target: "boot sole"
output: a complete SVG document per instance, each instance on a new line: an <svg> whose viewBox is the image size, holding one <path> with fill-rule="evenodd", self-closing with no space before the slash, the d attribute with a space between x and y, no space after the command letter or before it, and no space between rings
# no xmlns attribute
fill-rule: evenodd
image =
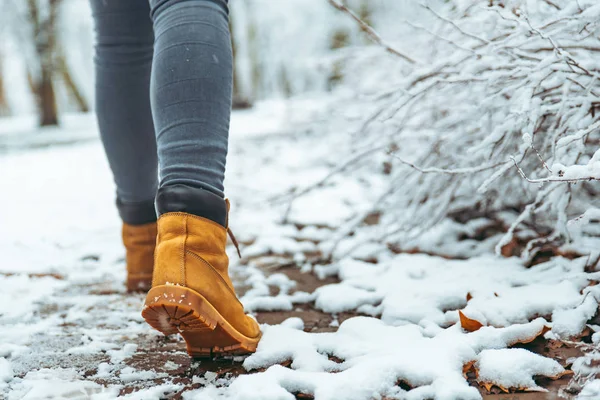
<svg viewBox="0 0 600 400"><path fill-rule="evenodd" d="M234 328L203 296L191 289L182 286L162 285L151 289L148 293L142 313L143 317L150 326L166 335L180 333L186 342L188 354L192 357L206 358L207 357L240 355L255 352L260 336L253 338L247 337Z"/></svg>

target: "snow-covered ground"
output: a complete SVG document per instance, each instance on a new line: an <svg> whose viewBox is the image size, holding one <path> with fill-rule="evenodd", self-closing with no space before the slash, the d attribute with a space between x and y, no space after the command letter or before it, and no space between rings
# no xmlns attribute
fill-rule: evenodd
<svg viewBox="0 0 600 400"><path fill-rule="evenodd" d="M589 267L587 258L570 259L556 258L526 269L517 258L501 259L488 254L463 260L450 260L422 254L397 254L383 244L363 239L377 229L376 221L357 229L353 236L338 241L333 229L362 214L384 189L377 176L367 181L352 172L330 180L323 188L296 199L291 207L285 194L321 180L339 161L339 149L346 145L344 135L329 135L309 124L324 107L317 99L263 103L253 110L234 113L226 186L233 205L231 226L243 245L241 261L231 254L233 277L247 309L257 315L265 334L255 355L232 360L190 361L180 338L165 338L144 323L140 314L143 295L127 295L124 290L125 266L111 178L91 115L65 117L63 128L39 131L28 118L0 120L0 330L0 399L80 398L109 399L119 396L132 399L174 398L195 399L233 398L269 400L303 398L330 399L479 399L493 387L509 390L543 390L550 378L581 386L580 398L600 398L600 384L594 380L599 357L594 348L600 341L594 318L600 297L600 273ZM545 346L553 349L583 347L577 358L562 357L560 352L537 351ZM336 257L329 263L325 257L334 247ZM584 336L589 343L576 344Z"/></svg>

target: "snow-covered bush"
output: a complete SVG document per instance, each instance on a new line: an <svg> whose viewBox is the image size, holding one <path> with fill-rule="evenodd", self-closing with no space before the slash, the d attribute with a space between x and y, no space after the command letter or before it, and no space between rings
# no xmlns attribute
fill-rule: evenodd
<svg viewBox="0 0 600 400"><path fill-rule="evenodd" d="M374 208L384 212L382 221L386 227L381 237L389 242L403 244L444 221L466 222L478 218L489 221L473 236L496 237L496 251L505 255L520 254L530 258L545 247L577 241L582 247L590 237L600 236L598 212L600 188L600 84L598 80L600 48L600 5L594 0L492 0L486 1L450 0L442 2L427 1L421 5L422 18L404 22L414 28L412 49L402 42L395 43L415 62L386 53L374 55L372 49L358 50L364 54L348 64L355 71L362 62L363 75L349 78L350 85L368 93L364 101L372 110L352 135L353 147L369 154L369 149L387 147L390 188Z"/></svg>

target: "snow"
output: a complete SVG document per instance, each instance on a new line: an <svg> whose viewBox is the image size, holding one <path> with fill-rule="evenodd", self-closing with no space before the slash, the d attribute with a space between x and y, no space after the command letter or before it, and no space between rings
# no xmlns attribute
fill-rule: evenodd
<svg viewBox="0 0 600 400"><path fill-rule="evenodd" d="M145 388L136 392L126 395L120 397L128 400L160 400L165 398L165 395L180 390L183 386L178 384L174 384L166 383L168 384L157 385L149 388Z"/></svg>
<svg viewBox="0 0 600 400"><path fill-rule="evenodd" d="M293 309L293 305L288 296L284 295L273 297L256 297L249 299L244 299L243 302L245 310L250 311L273 311L277 310L288 311Z"/></svg>
<svg viewBox="0 0 600 400"><path fill-rule="evenodd" d="M383 298L381 295L365 290L346 285L341 285L336 284L323 286L317 289L316 294L316 307L328 313L337 313L354 310L361 305L368 304L372 305L381 302Z"/></svg>
<svg viewBox="0 0 600 400"><path fill-rule="evenodd" d="M551 331L560 337L569 338L581 334L585 328L587 323L598 311L598 302L592 294L588 293L580 305L574 308L563 310L555 310L552 316L553 325Z"/></svg>
<svg viewBox="0 0 600 400"><path fill-rule="evenodd" d="M485 350L481 352L475 365L478 372L478 381L483 382L490 383L507 389L512 388L526 388L530 390L542 390L535 382L532 377L537 376L556 377L565 372L564 368L556 361L541 356L524 349L495 349L491 350Z"/></svg>
<svg viewBox="0 0 600 400"><path fill-rule="evenodd" d="M431 396L443 399L461 398L480 399L477 389L468 386L462 375L463 365L484 353L483 347L502 348L530 338L540 333L543 321L537 320L527 324L505 328L485 328L475 333L466 333L456 326L441 331L432 338L416 325L390 326L376 318L356 317L343 322L336 333L308 333L281 326L265 327L264 335L257 352L244 360L244 367L251 370L269 367L265 372L239 377L226 389L221 389L222 395L228 394L235 398L242 393L252 393L253 398L276 399L285 398L285 393L303 392L312 393L319 399L366 399L376 394L384 396L398 393L397 381L401 380L419 388L403 394L408 398L415 399ZM291 370L277 364L291 359ZM329 359L327 355L332 355L342 360L340 364ZM520 353L516 351L514 361L521 361ZM530 367L533 372L547 370L539 368ZM540 358L556 364L554 360Z"/></svg>
<svg viewBox="0 0 600 400"><path fill-rule="evenodd" d="M13 371L9 361L6 358L2 357L0 359L0 390L4 389L7 385L8 384L6 383L11 381L13 377Z"/></svg>
<svg viewBox="0 0 600 400"><path fill-rule="evenodd" d="M65 398L73 398L77 396L84 396L91 399L106 399L116 396L118 392L115 388L106 388L96 383L89 381L81 380L79 374L73 369L41 369L36 371L32 371L28 373L21 379L15 379L12 386L12 390L8 395L8 400L35 400Z"/></svg>
<svg viewBox="0 0 600 400"><path fill-rule="evenodd" d="M51 295L55 291L62 288L67 284L65 282L50 276L46 277L32 278L24 274L18 274L14 275L0 275L0 284L4 288L0 293L0 302L4 304L9 304L12 306L2 309L0 316L3 320L20 320L25 321L31 317L36 307L36 303ZM22 296L27 301L13 301L17 295Z"/></svg>
<svg viewBox="0 0 600 400"><path fill-rule="evenodd" d="M600 273L591 270L600 248L596 182L600 175L596 81L584 70L596 71L596 59L584 49L595 44L600 11L594 0L555 0L561 11L543 2L512 1L509 7L474 7L471 0L426 3L455 26L412 1L348 1L350 8L373 4L369 17L386 42L420 60L414 67L374 46L369 47L357 24L322 0L231 2L241 93L251 99L271 98L233 116L226 185L232 201L231 226L242 244L242 260L232 255L230 270L246 310L259 319L277 315L278 325L261 324L264 336L255 355L230 360L235 369L242 361L249 374L215 373L209 363L187 363L182 341L152 332L140 317L143 295L125 295L123 254L112 180L98 137L93 114L71 115L63 92L57 91L62 127L38 129L25 66L32 49L12 37L24 27L2 20L8 31L0 53L7 100L15 117L0 119L0 184L19 193L0 196L0 397L8 399L78 397L110 399L124 392L123 398L156 399L179 395L186 399L295 399L295 393L309 393L319 399L480 399L482 394L463 377L463 366L475 363L481 383L538 390L533 375L557 376L566 364L511 346L544 335L557 341L577 340L587 328L595 332L583 356L569 361L582 389L579 398L600 398L598 303ZM76 80L88 98L92 98L92 34L88 4L66 0L61 18L76 23L62 24L58 35ZM564 256L530 266L536 255L531 240L548 231L546 245ZM475 332L466 332L459 324L459 310L484 326ZM499 258L491 254L515 243L523 258ZM347 46L333 52L334 36L347 36ZM295 315L327 318L322 327ZM569 50L548 51L548 37ZM313 279L321 287L305 289L302 284ZM332 82L333 73L343 76L343 85ZM512 159L532 181L523 180ZM285 102L276 97L301 94ZM428 172L416 171L408 161ZM576 185L557 181L580 180Z"/></svg>
<svg viewBox="0 0 600 400"><path fill-rule="evenodd" d="M333 313L356 309L360 306L370 306L382 303L379 311L383 320L391 324L409 322L418 323L423 320L433 321L441 326L456 322L459 318L455 309L464 308L465 313L479 315L483 324L499 326L525 322L536 315L549 315L558 307L571 309L584 298L580 292L587 284L588 275L583 270L586 260L570 261L558 259L529 268L523 267L517 259L503 259L487 256L476 257L463 261L446 260L425 255L411 255L401 254L375 265L354 260L342 260L338 266L341 283L321 287L315 292L317 308ZM473 297L467 304L467 294Z"/></svg>
<svg viewBox="0 0 600 400"><path fill-rule="evenodd" d="M160 376L160 375L153 371L148 370L144 371L137 371L131 367L126 367L121 369L119 377L121 381L126 383L130 382L139 381L150 380L155 379Z"/></svg>
<svg viewBox="0 0 600 400"><path fill-rule="evenodd" d="M20 142L9 129L27 128L17 121L3 134L6 152L0 160L0 184L21 186L21 196L1 196L2 222L11 228L1 232L0 251L6 261L0 267L0 361L0 395L9 399L65 397L80 393L95 399L115 398L122 389L135 390L122 398L157 399L182 391L184 399L293 399L296 392L311 393L318 399L366 399L380 397L415 399L480 399L482 395L463 378L463 365L478 361L488 376L500 385L524 382L535 373L551 374L555 361L538 356L524 356L510 346L536 338L550 328L555 336L571 336L587 325L599 294L588 283L599 280L600 274L586 270L586 259L555 258L529 268L519 258L498 258L489 254L492 245L466 259L451 260L427 254L398 254L372 239L381 234L379 225L355 226L353 235L334 246L335 227L361 217L382 192L376 178L368 190L357 191L360 173L330 181L322 196L323 207L312 201L294 201L286 221L287 201L269 201L300 187L298 182L318 182L336 158L328 146L314 146L315 137L308 134L289 135L278 132L279 110L293 111L297 106L292 102L283 107L234 114L231 153L226 185L232 193L232 228L243 244L241 261L230 253L233 282L243 293L240 300L251 313L279 310L285 317L280 325L261 324L264 334L256 353L242 360L248 373L236 377L203 370L183 383L171 380L182 364L184 344L177 338L166 339L149 328L139 315L144 295L126 295L123 284L125 274L118 219L114 206L112 181L97 138L89 139L83 125L92 123L88 116L62 129L73 141L39 147L26 133ZM427 239L433 249L442 239L448 249L460 232L478 229L486 223L480 219L460 228L450 223ZM303 313L300 303L325 316L341 313L366 315L353 317L333 315L325 327L332 332L304 332L313 326L296 316ZM288 269L305 276L327 279L319 288L308 290L282 272ZM458 309L485 326L469 334L458 325ZM324 265L318 258L334 247L334 261ZM522 365L522 382L511 375L511 365ZM573 368L583 372L594 369L581 360ZM151 366L143 363L160 353L167 356ZM44 194L46 212L39 209L40 193ZM411 387L411 391L398 386L399 379Z"/></svg>
<svg viewBox="0 0 600 400"><path fill-rule="evenodd" d="M600 150L598 150L586 165L575 165L567 166L557 163L552 166L552 170L556 172L556 177L562 178L566 180L578 180L593 179L600 180Z"/></svg>
<svg viewBox="0 0 600 400"><path fill-rule="evenodd" d="M576 398L579 400L585 400L598 398L600 395L600 379L598 380L589 381L589 382L585 384L583 388Z"/></svg>

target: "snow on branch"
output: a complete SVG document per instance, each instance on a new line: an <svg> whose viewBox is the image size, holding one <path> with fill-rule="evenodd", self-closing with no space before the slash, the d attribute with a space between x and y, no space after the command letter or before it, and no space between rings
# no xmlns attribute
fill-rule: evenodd
<svg viewBox="0 0 600 400"><path fill-rule="evenodd" d="M496 218L501 213L506 234L499 243L504 245L525 230L531 242L538 237L551 237L563 242L575 240L569 232L568 221L585 213L600 195L600 88L598 59L600 55L600 5L591 0L557 0L538 2L535 7L527 7L525 0L494 0L476 5L466 0L451 0L444 2L427 2L419 5L425 15L405 25L412 27L413 59L423 60L408 72L382 58L376 64L371 57L361 66L359 56L348 69L364 72L371 82L378 72L380 77L379 93L369 97L371 104L364 108L365 117L358 127L358 146L391 143L394 150L386 154L392 166L389 185L400 185L385 200L388 210L382 221L389 223L388 240L398 242L447 218L463 221L470 215ZM385 47L385 41L362 21L357 21L375 42ZM358 19L352 12L336 0L327 0L336 8Z"/></svg>

